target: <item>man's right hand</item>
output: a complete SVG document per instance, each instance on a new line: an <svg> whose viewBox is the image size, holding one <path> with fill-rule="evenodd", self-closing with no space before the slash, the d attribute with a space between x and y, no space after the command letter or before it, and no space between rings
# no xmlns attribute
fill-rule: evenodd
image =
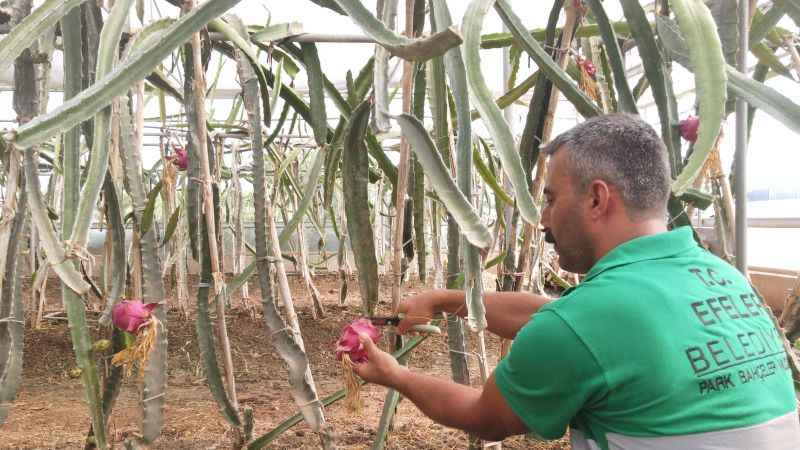
<svg viewBox="0 0 800 450"><path fill-rule="evenodd" d="M433 296L431 291L419 294L403 300L399 306L399 313L403 316L397 327L398 334L404 334L412 327L416 325L427 324L432 320L435 313L437 312L432 300Z"/></svg>

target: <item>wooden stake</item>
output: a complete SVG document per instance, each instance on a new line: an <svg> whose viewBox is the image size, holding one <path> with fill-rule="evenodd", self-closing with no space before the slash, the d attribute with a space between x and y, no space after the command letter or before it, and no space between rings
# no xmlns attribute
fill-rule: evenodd
<svg viewBox="0 0 800 450"><path fill-rule="evenodd" d="M400 159L398 169L397 185L395 191L395 213L392 230L393 235L392 242L393 269L392 286L392 313L396 314L398 310L401 296L401 266L403 254L403 237L405 200L407 189L410 158L410 145L405 137L401 137L400 152ZM402 86L403 102L402 108L404 113L411 114L413 67L411 61L403 61L403 70ZM414 0L406 0L405 34L410 37L413 33L413 20Z"/></svg>

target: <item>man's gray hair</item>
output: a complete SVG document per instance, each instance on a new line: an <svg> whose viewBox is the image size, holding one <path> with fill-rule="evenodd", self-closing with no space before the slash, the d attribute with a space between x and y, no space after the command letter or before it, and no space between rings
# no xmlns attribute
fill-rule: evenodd
<svg viewBox="0 0 800 450"><path fill-rule="evenodd" d="M567 131L559 135L542 148L545 154L552 155L558 151L565 151L570 159L573 176L580 189L584 189L594 180L600 179L614 186L619 192L630 216L640 216L646 213L663 213L669 196L671 180L666 147L653 128L637 116L626 114L608 114L591 118Z"/></svg>

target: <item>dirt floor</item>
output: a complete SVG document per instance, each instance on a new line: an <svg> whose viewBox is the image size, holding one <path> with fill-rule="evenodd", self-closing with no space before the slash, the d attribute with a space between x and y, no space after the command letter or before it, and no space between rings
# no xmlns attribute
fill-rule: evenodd
<svg viewBox="0 0 800 450"><path fill-rule="evenodd" d="M0 429L0 449L70 449L83 447L89 423L81 382L68 376L74 364L68 327L64 320L47 320L41 330L26 329L23 384L6 423ZM193 322L171 312L168 319L169 341L169 378L165 427L155 447L161 449L226 449L232 447L232 437L205 383ZM297 411L289 394L285 366L273 349L258 307L254 318L241 304L236 293L227 318L240 405L253 407L255 420L254 436L261 436ZM346 305L338 304L339 280L331 276L319 276L314 278L326 308L326 317L316 321L311 318L310 300L300 279L291 278L292 291L318 392L322 398L342 388L339 366L334 357L334 344L343 326L358 316L360 302L356 280L351 280ZM402 401L387 449L434 449L467 448L465 433L439 426L427 418L410 401ZM340 448L359 449L371 447L380 416L386 389L367 385L362 391L365 407L362 416L350 416L340 402L325 408L326 415L337 435ZM139 393L135 380L127 380L109 422L110 435L118 449L125 437L137 433L139 419ZM446 337L436 336L429 339L413 352L408 364L414 370L445 378L450 376ZM269 448L319 448L318 439L303 422L282 434ZM519 437L505 441L504 447L514 449L568 449L567 439L545 443L539 443ZM49 310L58 310L60 302L60 289L56 279L49 283ZM491 368L497 363L499 340L492 336L487 343ZM412 282L406 285L403 295L410 295L426 288ZM251 299L260 299L257 283L250 282ZM94 333L99 337L109 334L93 321ZM478 383L477 367L472 360L472 381ZM389 290L384 288L382 299L389 299Z"/></svg>

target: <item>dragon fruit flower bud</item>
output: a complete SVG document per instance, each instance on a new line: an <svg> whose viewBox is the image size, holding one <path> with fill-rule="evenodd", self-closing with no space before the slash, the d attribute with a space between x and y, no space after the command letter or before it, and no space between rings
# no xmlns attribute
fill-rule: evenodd
<svg viewBox="0 0 800 450"><path fill-rule="evenodd" d="M152 312L158 305L157 303L148 303L146 304L139 300L123 300L114 306L112 313L112 322L118 328L129 333L135 334L149 322Z"/></svg>
<svg viewBox="0 0 800 450"><path fill-rule="evenodd" d="M340 361L344 353L348 354L352 362L359 363L367 361L368 358L365 349L359 339L359 333L363 333L369 336L373 342L377 343L380 336L378 329L367 319L358 319L345 327L340 338L337 343L336 350L336 359Z"/></svg>
<svg viewBox="0 0 800 450"><path fill-rule="evenodd" d="M699 117L690 115L686 119L679 121L680 133L682 138L692 143L696 142L698 136L698 132L700 121Z"/></svg>
<svg viewBox="0 0 800 450"><path fill-rule="evenodd" d="M101 339L94 342L93 341L92 347L92 351L98 353L103 352L107 350L111 347L111 341L107 339Z"/></svg>

